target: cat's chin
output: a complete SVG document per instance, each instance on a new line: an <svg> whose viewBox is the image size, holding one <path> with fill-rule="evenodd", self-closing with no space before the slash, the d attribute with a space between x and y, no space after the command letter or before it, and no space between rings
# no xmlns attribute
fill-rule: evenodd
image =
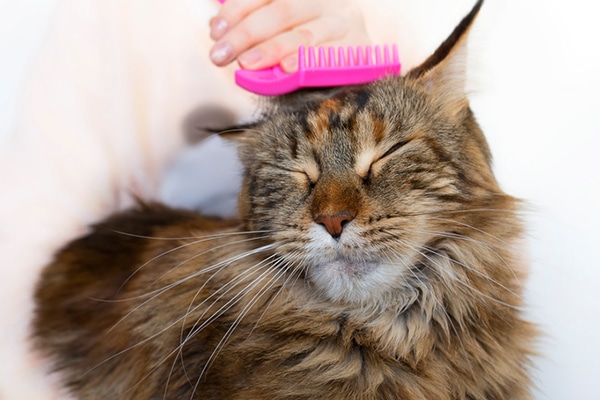
<svg viewBox="0 0 600 400"><path fill-rule="evenodd" d="M378 263L372 262L358 262L346 259L340 259L331 262L326 265L326 268L333 272L335 274L343 274L346 276L355 276L359 278L363 276L378 267Z"/></svg>
<svg viewBox="0 0 600 400"><path fill-rule="evenodd" d="M320 294L333 301L338 302L375 306L394 288L393 283L398 281L398 271L390 265L376 262L355 261L343 258L333 260L313 265L308 269L308 277Z"/></svg>
<svg viewBox="0 0 600 400"><path fill-rule="evenodd" d="M397 283L405 281L402 276L406 271L400 265L408 265L407 260L398 260L397 265L382 262L376 252L368 251L368 245L361 236L360 228L352 225L347 226L342 237L338 240L334 239L320 227L316 225L307 230L312 243L306 249L308 253L306 275L318 295L334 302L355 304L377 307L387 296L392 291L398 290Z"/></svg>

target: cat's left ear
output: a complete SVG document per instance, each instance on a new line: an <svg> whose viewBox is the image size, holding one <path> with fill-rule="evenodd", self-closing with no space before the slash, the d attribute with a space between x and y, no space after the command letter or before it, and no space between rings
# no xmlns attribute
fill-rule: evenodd
<svg viewBox="0 0 600 400"><path fill-rule="evenodd" d="M409 79L414 79L438 97L457 110L461 109L468 104L465 91L466 81L467 43L467 36L482 5L484 0L479 0L444 42L438 47L436 51L419 66L413 69L405 76Z"/></svg>
<svg viewBox="0 0 600 400"><path fill-rule="evenodd" d="M217 135L230 142L239 144L246 143L252 143L257 140L260 132L257 128L261 121L257 120L238 124L220 127L218 129L213 127L203 127L202 130L212 135Z"/></svg>
<svg viewBox="0 0 600 400"><path fill-rule="evenodd" d="M325 88L306 88L298 90L288 94L262 98L260 107L263 111L256 121L231 126L220 129L214 129L204 128L204 131L219 135L224 138L242 142L246 141L253 140L258 132L256 128L262 121L279 112L295 112L304 110L325 100L334 96L345 88L341 87L327 87Z"/></svg>

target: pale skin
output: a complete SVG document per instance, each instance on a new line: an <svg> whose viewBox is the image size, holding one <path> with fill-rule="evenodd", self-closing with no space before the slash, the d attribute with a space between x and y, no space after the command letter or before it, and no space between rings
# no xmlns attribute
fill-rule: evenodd
<svg viewBox="0 0 600 400"><path fill-rule="evenodd" d="M215 43L210 52L211 61L218 66L225 66L236 60L243 69L261 69L279 64L287 72L294 72L297 68L297 52L299 46L365 46L371 43L360 8L352 0L228 0L220 8L218 14L210 20L210 34Z"/></svg>

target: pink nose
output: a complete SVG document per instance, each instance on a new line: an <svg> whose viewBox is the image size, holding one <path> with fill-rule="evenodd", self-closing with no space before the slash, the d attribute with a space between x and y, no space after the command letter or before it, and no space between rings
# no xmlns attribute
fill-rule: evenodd
<svg viewBox="0 0 600 400"><path fill-rule="evenodd" d="M345 225L349 222L355 218L348 212L344 211L333 215L319 215L314 218L315 222L324 226L325 228L333 238L338 238L341 234Z"/></svg>

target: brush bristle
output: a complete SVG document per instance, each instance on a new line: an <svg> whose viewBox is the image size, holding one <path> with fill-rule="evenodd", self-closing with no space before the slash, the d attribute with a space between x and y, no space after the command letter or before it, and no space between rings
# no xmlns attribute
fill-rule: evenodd
<svg viewBox="0 0 600 400"><path fill-rule="evenodd" d="M299 70L307 68L312 69L340 68L349 67L374 66L378 66L394 64L399 64L399 58L396 45L392 45L390 53L390 48L387 44L382 47L377 45L373 47L369 46L364 47L360 46L337 47L337 56L335 47L324 47L320 46L316 48L313 46L299 48Z"/></svg>

